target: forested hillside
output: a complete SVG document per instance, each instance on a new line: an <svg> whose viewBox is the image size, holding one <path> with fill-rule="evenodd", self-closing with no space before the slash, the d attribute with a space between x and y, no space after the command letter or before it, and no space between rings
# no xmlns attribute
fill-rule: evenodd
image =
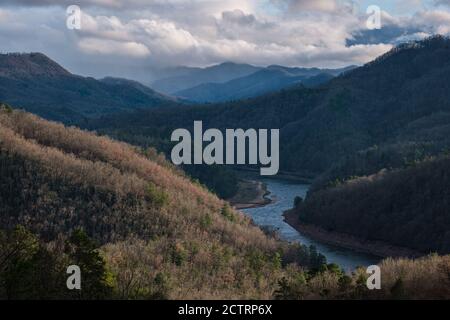
<svg viewBox="0 0 450 320"><path fill-rule="evenodd" d="M143 150L77 129L46 121L28 113L13 110L3 105L0 114L0 229L5 231L0 234L6 239L1 250L6 253L18 243L23 248L24 261L41 258L46 252L56 259L52 268L61 268L60 264L71 259L71 249L64 248L64 243L73 244L73 250L95 250L86 237L90 237L99 245L109 276L100 270L96 282L108 287L115 296L122 298L256 298L270 298L277 287L277 281L291 272L300 272L299 266L317 268L325 262L323 256L302 246L291 246L268 237L247 218L201 187L192 183L180 172L169 164L153 150ZM11 266L0 270L0 286L11 276L20 274L19 265L7 260L0 263ZM13 232L18 224L24 228ZM288 271L284 266L294 262ZM2 272L13 268L13 274ZM54 289L57 298L59 289ZM25 269L30 273L37 270ZM0 292L8 289L2 286Z"/></svg>
<svg viewBox="0 0 450 320"><path fill-rule="evenodd" d="M33 53L29 54L0 54L0 101L19 107L49 119L63 121L69 124L84 119L117 112L124 112L141 108L148 108L172 103L176 100L158 93L144 86L132 81L107 79L102 81L91 78L74 75L41 53Z"/></svg>
<svg viewBox="0 0 450 320"><path fill-rule="evenodd" d="M100 129L132 141L138 139L143 142L155 139L167 141L173 128L190 127L194 120L203 120L205 126L220 128L281 128L281 170L307 174L318 175L335 166L345 166L345 159L353 159L360 153L377 145L387 150L389 145L399 145L389 150L400 149L399 156L388 153L387 158L404 158L403 153L408 154L407 160L414 160L413 154L424 153L437 154L449 145L447 115L450 111L450 88L447 79L450 75L450 40L439 35L428 39L399 46L373 62L344 74L323 86L313 89L298 87L257 98L225 104L142 111L125 117L107 117L91 123L90 128ZM391 163L384 161L382 165L373 165L374 171L370 172L356 165L350 166L369 175Z"/></svg>
<svg viewBox="0 0 450 320"><path fill-rule="evenodd" d="M425 254L432 252L443 254L450 254L450 159L447 155L442 157L428 159L404 169L390 170L383 170L376 174L366 177L360 177L341 183L337 182L335 186L314 192L309 194L306 200L295 209L301 222L320 226L328 231L334 231L356 236L364 240L379 241L416 250Z"/></svg>
<svg viewBox="0 0 450 320"><path fill-rule="evenodd" d="M335 265L326 265L324 258L315 249L282 242L267 236L247 219L204 189L193 184L152 150L143 150L77 129L46 121L3 105L0 112L0 299L81 299L256 298L297 299L362 299L429 298L444 299L449 297L450 263L447 257L432 256L418 260L386 260L380 264L383 274L383 291L369 291L365 285L367 275L362 268L347 276ZM67 266L75 263L82 268L83 288L81 292L68 291L65 286Z"/></svg>

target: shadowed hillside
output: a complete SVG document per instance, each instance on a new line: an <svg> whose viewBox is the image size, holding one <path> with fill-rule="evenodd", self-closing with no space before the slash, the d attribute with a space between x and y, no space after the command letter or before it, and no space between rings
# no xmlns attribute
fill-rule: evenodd
<svg viewBox="0 0 450 320"><path fill-rule="evenodd" d="M450 254L450 160L447 155L436 159L432 158L413 164L407 168L388 171L384 170L376 174L366 177L357 177L345 182L336 182L335 186L313 192L309 194L306 200L295 208L301 223L318 225L328 231L342 233L355 236L362 240L379 241L416 250L425 254L432 252L437 252L441 254Z"/></svg>
<svg viewBox="0 0 450 320"><path fill-rule="evenodd" d="M93 78L79 76L72 74L41 53L33 53L29 54L0 54L0 100L34 113L49 119L64 121L69 123L116 112L124 112L141 108L147 108L164 105L175 101L175 99L165 96L135 82L124 80L107 80L99 81Z"/></svg>

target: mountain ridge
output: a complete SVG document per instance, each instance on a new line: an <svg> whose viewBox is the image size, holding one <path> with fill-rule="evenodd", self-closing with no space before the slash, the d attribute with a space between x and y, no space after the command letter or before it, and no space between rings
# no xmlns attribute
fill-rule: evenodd
<svg viewBox="0 0 450 320"><path fill-rule="evenodd" d="M46 56L40 53L22 54L0 54L0 100L53 120L73 122L110 113L133 110L141 108L148 108L175 103L176 99L159 93L134 81L128 80L111 80L112 78L99 80L89 77L74 75Z"/></svg>

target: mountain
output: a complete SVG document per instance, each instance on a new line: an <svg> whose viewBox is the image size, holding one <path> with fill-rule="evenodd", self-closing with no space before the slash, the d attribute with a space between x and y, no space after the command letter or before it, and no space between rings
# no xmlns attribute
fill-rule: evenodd
<svg viewBox="0 0 450 320"><path fill-rule="evenodd" d="M74 128L47 121L22 111L16 111L5 105L0 105L0 254L2 258L0 272L0 299L284 299L399 299L398 286L401 281L402 298L448 299L449 280L444 272L450 265L448 257L431 256L416 260L386 260L380 263L384 281L382 290L369 290L360 283L367 270L359 269L347 276L337 265L325 264L324 258L315 249L280 241L266 235L247 218L197 184L193 183L153 150L145 150ZM66 289L66 266L74 264L82 267L82 292L76 292Z"/></svg>
<svg viewBox="0 0 450 320"><path fill-rule="evenodd" d="M171 74L171 76L154 81L151 85L154 89L167 94L172 94L205 83L223 83L231 80L249 75L261 69L261 68L246 64L238 64L230 62L227 62L220 64L204 68L177 67L173 70L165 71L164 74Z"/></svg>
<svg viewBox="0 0 450 320"><path fill-rule="evenodd" d="M53 61L43 54L39 53L33 53L29 54L2 54L0 57L0 76L8 78L17 79L31 78L35 76L57 77L62 76L71 76L70 72L65 69Z"/></svg>
<svg viewBox="0 0 450 320"><path fill-rule="evenodd" d="M117 297L124 299L139 298L259 298L270 298L276 289L277 281L287 274L280 262L313 266L315 261L323 263L323 257L302 246L292 246L268 237L247 218L202 187L192 182L153 150L144 150L71 127L67 128L60 124L47 121L25 112L12 110L2 105L0 109L0 245L0 254L6 250L2 230L13 230L18 224L40 237L43 241L56 243L55 251L62 246L74 231L82 230L97 243L112 275ZM4 263L9 257L2 255L2 267L0 271L0 297L4 297Z"/></svg>
<svg viewBox="0 0 450 320"><path fill-rule="evenodd" d="M237 78L224 83L206 83L184 90L174 93L175 96L183 98L187 100L204 103L204 102L215 103L254 97L276 91L298 84L302 84L305 86L316 86L326 82L344 71L350 70L350 68L335 70L323 70L315 68L311 69L294 68L290 68L278 66L270 66L244 77Z"/></svg>
<svg viewBox="0 0 450 320"><path fill-rule="evenodd" d="M70 122L116 112L133 110L141 108L149 108L175 102L175 99L158 93L136 82L126 80L110 79L98 80L74 75L41 53L33 53L29 54L0 54L0 101L6 102L22 108L26 110L50 119Z"/></svg>
<svg viewBox="0 0 450 320"><path fill-rule="evenodd" d="M134 133L144 136L156 135L166 140L171 128L190 128L195 120L203 120L205 128L281 128L281 170L317 176L351 158L362 159L371 147L377 146L391 150L409 149L408 153L416 154L417 143L428 145L427 150L436 151L449 147L447 115L450 111L450 84L442 79L450 78L450 39L436 36L422 41L402 45L365 66L349 71L325 84L314 88L297 87L251 99L214 105L144 111L118 118L104 118L92 124L92 128L128 132L128 138ZM399 143L401 148L387 147ZM415 134L419 129L425 135Z"/></svg>
<svg viewBox="0 0 450 320"><path fill-rule="evenodd" d="M406 168L390 170L385 169L373 175L362 177L354 177L347 181L337 183L333 186L318 190L308 195L307 199L295 209L298 218L301 223L319 226L328 232L337 232L341 234L352 235L364 241L378 241L415 250L424 254L435 252L442 254L450 254L450 215L448 209L450 205L450 156L438 156L416 163Z"/></svg>

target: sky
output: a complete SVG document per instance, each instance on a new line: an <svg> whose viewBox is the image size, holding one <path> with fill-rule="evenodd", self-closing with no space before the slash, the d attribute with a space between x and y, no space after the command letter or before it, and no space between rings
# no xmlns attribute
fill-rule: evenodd
<svg viewBox="0 0 450 320"><path fill-rule="evenodd" d="M341 67L354 64L361 65L388 51L396 44L437 34L450 35L450 0L215 0L0 0L0 52L42 52L61 64L73 73L94 77L119 76L151 81L158 73L161 68L183 65L192 66L206 66L227 61L265 66L273 64L307 67ZM367 7L376 5L381 9L381 29L370 30L367 26ZM77 5L81 10L80 29L68 29L66 8L71 5Z"/></svg>

